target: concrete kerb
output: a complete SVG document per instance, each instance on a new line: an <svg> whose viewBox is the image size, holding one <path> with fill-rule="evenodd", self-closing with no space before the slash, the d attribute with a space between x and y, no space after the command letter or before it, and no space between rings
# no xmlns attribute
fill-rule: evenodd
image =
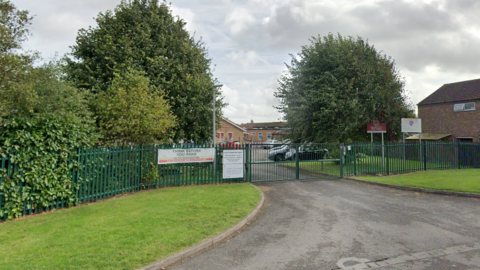
<svg viewBox="0 0 480 270"><path fill-rule="evenodd" d="M225 231L202 242L196 245L166 258L153 263L138 269L139 270L157 270L165 269L165 267L172 265L190 257L213 246L222 241L233 235L253 219L259 212L264 203L265 196L262 190L255 186L261 193L261 198L252 212L239 222Z"/></svg>
<svg viewBox="0 0 480 270"><path fill-rule="evenodd" d="M402 186L393 185L382 183L367 181L358 179L350 178L343 178L343 180L345 180L363 183L367 184L397 189L401 190L418 192L425 193L441 195L453 196L462 197L476 198L480 199L480 194L470 193L459 192L440 190L427 189L421 188Z"/></svg>

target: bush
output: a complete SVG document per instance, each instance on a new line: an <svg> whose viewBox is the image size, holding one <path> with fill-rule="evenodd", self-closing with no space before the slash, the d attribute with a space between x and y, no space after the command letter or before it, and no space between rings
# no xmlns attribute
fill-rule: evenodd
<svg viewBox="0 0 480 270"><path fill-rule="evenodd" d="M74 204L76 200L75 188L77 183L73 183L69 173L77 164L74 158L76 149L92 145L98 139L92 133L88 126L69 121L64 117L50 115L36 118L17 117L3 120L3 124L0 128L0 156L9 157L11 165L17 166L17 170L8 175L6 170L1 171L0 197L3 197L3 204L0 210L0 217L11 219L21 216L24 210L51 206L54 201L63 201L70 206Z"/></svg>

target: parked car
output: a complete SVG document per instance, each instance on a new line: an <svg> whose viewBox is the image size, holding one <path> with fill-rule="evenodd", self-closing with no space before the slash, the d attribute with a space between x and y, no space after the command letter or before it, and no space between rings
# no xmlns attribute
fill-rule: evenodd
<svg viewBox="0 0 480 270"><path fill-rule="evenodd" d="M262 144L263 149L271 149L272 147L280 145L280 142L278 140L272 139L270 139L266 141Z"/></svg>
<svg viewBox="0 0 480 270"><path fill-rule="evenodd" d="M291 150L290 145L285 144L283 145L272 148L269 152L268 156L269 160L276 161L284 161L286 158L286 153L287 153Z"/></svg>
<svg viewBox="0 0 480 270"><path fill-rule="evenodd" d="M223 151L226 150L241 150L241 144L237 141L224 141L217 144L218 148L217 149L217 155L219 152L220 156L223 156Z"/></svg>
<svg viewBox="0 0 480 270"><path fill-rule="evenodd" d="M287 140L278 145L275 145L275 146L271 148L271 150L281 148L285 145L288 145L292 142L289 140Z"/></svg>
<svg viewBox="0 0 480 270"><path fill-rule="evenodd" d="M319 146L313 145L303 145L299 147L298 159L301 160L317 160L329 158L328 157L329 152L328 149L319 149ZM296 150L292 148L291 151L287 152L285 155L285 160L296 160Z"/></svg>
<svg viewBox="0 0 480 270"><path fill-rule="evenodd" d="M218 143L218 146L220 146L222 150L223 149L239 149L241 148L241 144L237 141L234 141L229 140L225 141Z"/></svg>

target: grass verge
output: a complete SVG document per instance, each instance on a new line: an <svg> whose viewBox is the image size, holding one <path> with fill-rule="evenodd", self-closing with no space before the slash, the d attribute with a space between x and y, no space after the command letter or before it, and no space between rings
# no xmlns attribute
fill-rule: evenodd
<svg viewBox="0 0 480 270"><path fill-rule="evenodd" d="M251 184L233 184L229 185L184 187L150 191L117 198L103 202L7 222L0 224L0 269L135 269L171 255L225 230L241 220L252 211L260 199L260 192Z"/></svg>
<svg viewBox="0 0 480 270"><path fill-rule="evenodd" d="M373 157L361 158L357 159L355 171L355 164L352 160L346 164L344 169L346 176L353 176L355 172L359 175L363 174L386 175L387 172L391 174L402 173L410 171L420 171L424 169L424 162L413 160L407 160L392 158L385 158L385 165L383 165L381 157L375 156ZM318 160L319 161L303 161L299 162L299 169L303 170L339 176L341 168L339 162L335 162ZM427 163L427 168L436 169L445 169L452 165L443 164ZM297 165L293 162L281 165L293 168Z"/></svg>
<svg viewBox="0 0 480 270"><path fill-rule="evenodd" d="M426 171L405 174L390 176L376 177L358 176L353 178L362 180L387 184L401 186L415 187L428 189L475 193L480 193L480 169L462 169L460 170L448 170Z"/></svg>

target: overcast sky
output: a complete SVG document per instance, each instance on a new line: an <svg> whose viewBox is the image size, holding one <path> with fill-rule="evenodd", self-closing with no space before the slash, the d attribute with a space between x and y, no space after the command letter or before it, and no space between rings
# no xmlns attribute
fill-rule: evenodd
<svg viewBox="0 0 480 270"><path fill-rule="evenodd" d="M393 58L405 79L410 101L416 104L445 83L480 78L480 0L381 0L377 1L361 0L205 0L201 1L171 0L173 12L187 22L187 30L204 41L215 66L214 74L223 85L222 92L229 105L224 111L224 115L234 122L243 123L253 120L257 122L277 121L282 117L273 106L279 103L273 94L278 86L277 80L286 69L284 63L290 63L289 53L296 54L301 50L301 46L309 44L309 37L314 36L340 33L345 36L359 36L367 40L379 50ZM24 47L28 49L40 51L45 59L70 52L69 46L74 44L78 30L95 24L94 18L100 12L115 8L121 0L12 0L18 8L29 10L34 17L31 36Z"/></svg>

